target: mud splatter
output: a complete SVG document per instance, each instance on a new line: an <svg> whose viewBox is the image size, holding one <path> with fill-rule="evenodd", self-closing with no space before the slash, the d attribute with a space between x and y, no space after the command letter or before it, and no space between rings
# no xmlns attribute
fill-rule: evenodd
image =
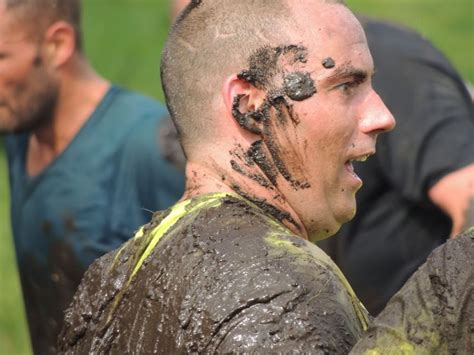
<svg viewBox="0 0 474 355"><path fill-rule="evenodd" d="M56 354L56 340L63 324L64 311L69 305L86 268L79 263L71 246L61 241L55 241L50 245L48 263L44 264L32 255L26 255L22 264L19 269L23 295L24 295L25 307L34 354Z"/></svg>
<svg viewBox="0 0 474 355"><path fill-rule="evenodd" d="M89 353L240 353L271 352L326 353L347 352L362 334L363 329L354 310L354 302L332 268L336 268L314 245L295 236L253 206L236 197L224 197L220 206L202 209L195 213L182 217L160 240L128 286L124 283L134 266L133 257L147 246L148 234L128 243L119 258L113 252L95 262L86 275L66 316L66 325L60 337L60 353L76 354ZM108 311L114 302L114 296L120 291L124 293L110 322L106 322Z"/></svg>
<svg viewBox="0 0 474 355"><path fill-rule="evenodd" d="M249 69L241 71L238 75L238 78L248 82L260 89L268 90L282 86L276 82L283 77L285 65L293 65L307 62L307 50L305 47L297 45L284 45L276 47L265 46L257 50L249 59Z"/></svg>
<svg viewBox="0 0 474 355"><path fill-rule="evenodd" d="M287 221L296 227L298 231L301 231L301 226L293 219L289 213L278 208L271 204L265 199L256 197L257 196L252 196L242 191L242 189L238 185L234 184L231 187L236 193L253 203L267 213L275 218L282 223L285 219Z"/></svg>
<svg viewBox="0 0 474 355"><path fill-rule="evenodd" d="M257 173L251 173L238 164L235 160L231 160L230 162L232 169L242 175L247 177L256 182L260 185L266 188L271 188L271 185L269 181L263 176Z"/></svg>
<svg viewBox="0 0 474 355"><path fill-rule="evenodd" d="M330 57L326 57L322 62L323 67L327 69L330 69L335 67L335 60Z"/></svg>
<svg viewBox="0 0 474 355"><path fill-rule="evenodd" d="M247 152L247 156L249 156L257 165L274 186L278 185L277 184L277 171L273 163L268 159L268 155L266 154L265 149L264 142L260 139L252 144Z"/></svg>
<svg viewBox="0 0 474 355"><path fill-rule="evenodd" d="M284 161L281 147L290 148L279 140L278 135L285 131L285 126L291 123L296 126L300 122L289 100L300 101L307 99L314 95L317 91L313 80L308 72L301 70L301 66L307 62L307 51L305 47L297 45L284 45L276 47L267 46L259 49L249 58L249 69L241 71L238 76L242 80L244 80L258 88L266 91L266 99L258 109L246 113L241 112L240 106L243 95L239 95L234 98L232 113L239 125L252 133L260 135L262 139L254 143L249 150L247 155L253 158L255 162L273 185L277 185L277 177L279 173L295 189L304 189L310 187L301 168L295 164L290 169ZM289 67L296 70L287 71Z"/></svg>
<svg viewBox="0 0 474 355"><path fill-rule="evenodd" d="M261 110L257 111L251 111L244 113L240 112L240 106L241 100L245 95L241 94L234 97L232 109L232 114L233 116L241 127L255 134L261 134L261 130L259 129L258 125L263 119Z"/></svg>
<svg viewBox="0 0 474 355"><path fill-rule="evenodd" d="M316 93L316 89L313 80L308 72L292 72L284 77L284 86L286 95L291 99L295 101L302 101L312 96Z"/></svg>

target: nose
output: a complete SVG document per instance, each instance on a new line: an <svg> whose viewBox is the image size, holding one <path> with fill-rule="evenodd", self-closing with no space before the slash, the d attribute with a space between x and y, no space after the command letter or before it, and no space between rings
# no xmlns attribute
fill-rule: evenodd
<svg viewBox="0 0 474 355"><path fill-rule="evenodd" d="M360 125L361 130L365 133L382 133L390 131L395 127L396 123L394 118L392 114L388 108L387 108L382 100L372 88L371 92L364 103L365 106Z"/></svg>

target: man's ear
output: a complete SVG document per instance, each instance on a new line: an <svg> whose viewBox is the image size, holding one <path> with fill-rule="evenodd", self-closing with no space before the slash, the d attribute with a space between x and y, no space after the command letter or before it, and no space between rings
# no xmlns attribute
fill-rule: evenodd
<svg viewBox="0 0 474 355"><path fill-rule="evenodd" d="M266 95L265 91L261 90L244 80L239 79L237 75L233 75L226 80L223 89L223 95L227 111L241 127L255 134L260 134L263 118L263 114L261 110L263 104L264 104Z"/></svg>
<svg viewBox="0 0 474 355"><path fill-rule="evenodd" d="M75 30L71 25L63 21L57 21L48 27L45 33L44 40L45 51L47 61L52 67L57 68L63 65L70 60L76 50Z"/></svg>

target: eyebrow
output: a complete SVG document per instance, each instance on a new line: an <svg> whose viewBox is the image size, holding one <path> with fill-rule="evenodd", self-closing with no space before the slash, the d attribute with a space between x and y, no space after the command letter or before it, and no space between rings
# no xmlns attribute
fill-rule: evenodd
<svg viewBox="0 0 474 355"><path fill-rule="evenodd" d="M350 65L343 65L335 69L333 73L325 79L325 81L332 82L345 78L352 77L362 81L368 78L368 72L364 70L360 69L358 69Z"/></svg>

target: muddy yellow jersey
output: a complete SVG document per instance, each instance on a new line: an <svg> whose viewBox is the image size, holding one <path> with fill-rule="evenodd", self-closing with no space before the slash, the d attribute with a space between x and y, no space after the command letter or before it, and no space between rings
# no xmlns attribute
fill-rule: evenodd
<svg viewBox="0 0 474 355"><path fill-rule="evenodd" d="M96 261L87 273L66 316L65 327L60 338L60 351L67 353L159 353L163 354L292 352L309 353L348 353L367 327L368 315L338 268L317 246L300 238L256 206L236 195L224 193L214 193L181 202L170 209L156 214L151 222L140 229L133 238L121 248Z"/></svg>

